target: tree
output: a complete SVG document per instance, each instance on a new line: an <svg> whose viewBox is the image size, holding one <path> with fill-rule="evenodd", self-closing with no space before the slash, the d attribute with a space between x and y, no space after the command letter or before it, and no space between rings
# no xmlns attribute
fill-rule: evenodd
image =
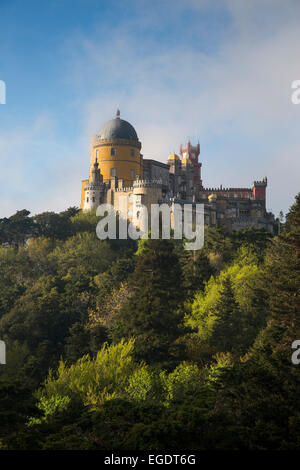
<svg viewBox="0 0 300 470"><path fill-rule="evenodd" d="M33 221L29 216L30 212L25 209L24 210L18 211L15 214L8 218L0 219L0 243L6 243L15 247L17 247L24 244L27 239L36 234L36 229L35 225Z"/></svg>
<svg viewBox="0 0 300 470"><path fill-rule="evenodd" d="M241 321L241 315L240 310L235 298L230 277L228 276L223 280L219 298L216 305L214 312L216 319L210 341L211 345L216 348L216 352L240 352L242 344L241 338L242 334Z"/></svg>
<svg viewBox="0 0 300 470"><path fill-rule="evenodd" d="M38 406L44 413L44 420L46 420L57 412L62 403L61 399L66 398L64 401L64 407L66 407L73 401L79 402L93 410L99 409L105 401L124 396L126 387L128 383L128 379L138 366L133 359L133 353L134 341L131 340L127 342L122 341L117 344L109 346L105 343L99 351L95 358L91 359L88 354L84 356L68 368L65 362L61 361L55 375L51 370L43 388L41 388L38 394L39 400Z"/></svg>
<svg viewBox="0 0 300 470"><path fill-rule="evenodd" d="M286 223L286 229L277 237L274 240L268 251L266 261L265 280L266 288L269 298L269 310L270 314L266 328L261 334L257 347L263 354L266 360L273 364L278 373L283 373L288 380L287 372L290 371L290 379L296 374L296 370L291 361L291 344L296 339L300 339L300 223L300 193L299 193L287 216Z"/></svg>
<svg viewBox="0 0 300 470"><path fill-rule="evenodd" d="M206 283L215 272L214 268L212 267L208 258L202 249L195 255L194 251L190 250L184 250L181 259L183 279L182 285L188 298L192 297L195 292L199 290L203 290Z"/></svg>
<svg viewBox="0 0 300 470"><path fill-rule="evenodd" d="M217 277L212 277L206 284L204 291L198 291L191 303L190 308L186 315L185 320L186 325L192 328L195 333L186 336L187 346L192 358L202 363L207 363L216 352L232 351L238 354L245 354L253 343L260 329L265 326L267 311L267 301L263 285L262 268L256 265L256 256L247 248L241 247L234 263L221 271ZM231 348L228 342L224 351L225 344L221 342L217 343L215 333L224 329L228 328L226 335L230 334ZM228 337L224 336L224 341L228 341ZM222 335L218 334L220 341ZM232 309L232 317L229 313Z"/></svg>
<svg viewBox="0 0 300 470"><path fill-rule="evenodd" d="M95 233L83 232L70 237L66 242L60 245L54 250L49 258L56 263L58 275L66 281L74 294L74 290L82 292L88 288L94 276L107 270L116 257L116 255L111 249L107 241L102 241L97 238Z"/></svg>
<svg viewBox="0 0 300 470"><path fill-rule="evenodd" d="M171 346L180 334L180 324L182 320L182 315L179 311L182 300L182 278L180 264L174 250L173 242L168 240L149 240L144 241L142 253L137 256L136 267L129 281L129 288L132 293L129 300L120 311L119 320L119 325L116 329L118 336L132 337L136 338L135 347L135 354L138 359L143 359L150 363L166 361L171 350Z"/></svg>
<svg viewBox="0 0 300 470"><path fill-rule="evenodd" d="M44 212L33 217L33 220L36 225L37 231L39 236L41 236L52 239L64 240L71 235L71 222L69 216L63 213L59 214L52 212Z"/></svg>
<svg viewBox="0 0 300 470"><path fill-rule="evenodd" d="M289 212L285 229L272 242L267 251L266 261L264 271L264 293L267 300L269 314L266 326L259 332L253 345L240 363L236 363L230 372L223 376L222 385L223 389L217 400L215 421L220 421L225 414L231 421L231 426L235 428L235 435L240 437L235 439L235 444L250 449L299 449L299 434L297 430L300 422L299 396L300 392L300 371L299 366L293 364L291 358L293 341L300 338L300 193Z"/></svg>
<svg viewBox="0 0 300 470"><path fill-rule="evenodd" d="M74 206L71 207L70 207L64 211L60 212L59 215L62 216L69 218L71 218L77 215L80 211L81 210L78 207Z"/></svg>
<svg viewBox="0 0 300 470"><path fill-rule="evenodd" d="M89 343L90 337L89 333L81 322L75 322L69 329L69 336L66 337L65 342L65 357L68 363L74 363L81 357L89 353Z"/></svg>
<svg viewBox="0 0 300 470"><path fill-rule="evenodd" d="M223 267L225 263L231 261L233 253L233 247L232 242L229 235L224 231L223 227L205 227L204 251L207 255L211 261L217 260L216 267L217 268Z"/></svg>

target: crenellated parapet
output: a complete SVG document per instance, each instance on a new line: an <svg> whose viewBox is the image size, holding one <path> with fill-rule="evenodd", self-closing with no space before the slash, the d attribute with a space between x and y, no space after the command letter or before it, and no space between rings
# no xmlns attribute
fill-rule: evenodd
<svg viewBox="0 0 300 470"><path fill-rule="evenodd" d="M162 180L160 179L156 179L158 180L135 180L133 183L133 187L143 187L158 186L162 186Z"/></svg>
<svg viewBox="0 0 300 470"><path fill-rule="evenodd" d="M204 192L211 192L209 191L217 192L221 192L219 193L226 192L235 192L233 191L240 192L250 192L252 191L251 188L203 188L202 190L201 188L201 193Z"/></svg>
<svg viewBox="0 0 300 470"><path fill-rule="evenodd" d="M134 189L139 188L148 188L161 187L162 185L162 180L135 180L132 185L133 186L125 187L118 187L114 190L116 191L121 192L132 192Z"/></svg>

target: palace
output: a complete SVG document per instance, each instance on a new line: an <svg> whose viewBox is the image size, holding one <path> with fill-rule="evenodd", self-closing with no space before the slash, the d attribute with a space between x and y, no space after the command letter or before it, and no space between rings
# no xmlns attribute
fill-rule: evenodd
<svg viewBox="0 0 300 470"><path fill-rule="evenodd" d="M106 203L112 204L115 210L122 212L122 208L120 196L126 196L128 210L135 211L141 203L147 207L150 214L151 204L169 204L204 203L205 224L212 226L222 225L229 231L253 227L258 229L263 228L272 233L274 224L274 215L266 211L266 196L267 178L253 182L252 187L244 188L207 188L203 186L201 176L202 163L199 162L200 144L193 146L189 141L185 146L181 146L179 154L171 154L165 163L150 159L145 159L141 153L141 143L133 126L128 122L120 118L120 111L117 110L116 117L104 124L99 133L92 137L89 178L82 181L81 200L81 209L86 210L96 209L99 204Z"/></svg>

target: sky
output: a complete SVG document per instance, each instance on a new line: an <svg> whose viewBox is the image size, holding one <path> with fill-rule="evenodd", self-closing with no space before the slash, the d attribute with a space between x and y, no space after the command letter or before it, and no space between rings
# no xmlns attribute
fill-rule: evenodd
<svg viewBox="0 0 300 470"><path fill-rule="evenodd" d="M287 212L300 188L300 105L291 103L292 81L300 79L300 2L295 0L28 0L0 0L0 79L6 83L6 104L0 104L0 218L12 215L16 210L27 209L33 214L49 210L57 212L80 204L81 180L88 176L91 136L99 131L104 123L115 116L116 109L120 107L121 117L134 125L141 142L143 156L165 162L171 153L178 152L181 143L200 141L203 183L205 187L251 187L253 181L268 177L267 208L278 215L279 211Z"/></svg>

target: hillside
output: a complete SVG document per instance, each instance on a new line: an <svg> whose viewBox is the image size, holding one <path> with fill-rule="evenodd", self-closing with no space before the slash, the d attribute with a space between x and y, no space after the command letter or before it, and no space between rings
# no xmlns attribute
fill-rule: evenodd
<svg viewBox="0 0 300 470"><path fill-rule="evenodd" d="M100 241L94 231L98 220L94 212L85 213L73 207L59 214L48 212L33 216L25 210L0 221L0 338L6 342L8 364L0 366L0 449L134 449L138 450L191 449L299 449L300 442L296 432L299 422L300 367L292 363L292 342L300 337L300 192L279 234L273 238L263 230L246 230L229 234L218 228L206 228L204 248L195 254L186 250L180 240Z"/></svg>

